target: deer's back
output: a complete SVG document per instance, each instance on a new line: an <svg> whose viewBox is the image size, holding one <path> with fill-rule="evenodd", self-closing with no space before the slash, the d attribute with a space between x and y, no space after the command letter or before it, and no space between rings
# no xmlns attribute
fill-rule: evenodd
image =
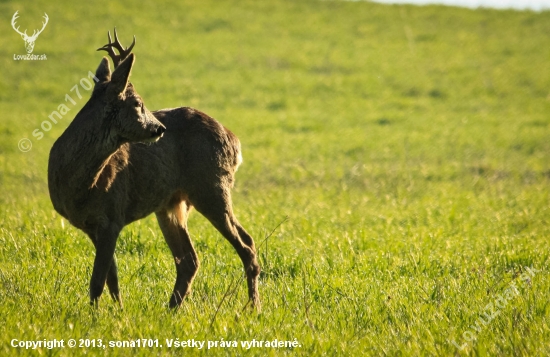
<svg viewBox="0 0 550 357"><path fill-rule="evenodd" d="M182 108L166 109L153 112L156 118L166 126L164 137L149 148L161 151L161 155L166 155L170 157L168 165L179 172L171 172L177 177L178 185L187 190L195 189L195 187L221 180L225 184L232 185L234 174L242 160L239 140L233 133L217 121L204 113L189 107L180 107Z"/></svg>

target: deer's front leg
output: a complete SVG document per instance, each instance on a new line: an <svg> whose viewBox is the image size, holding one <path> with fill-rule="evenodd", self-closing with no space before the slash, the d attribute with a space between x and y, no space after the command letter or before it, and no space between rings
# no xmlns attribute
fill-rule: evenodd
<svg viewBox="0 0 550 357"><path fill-rule="evenodd" d="M107 276L113 263L114 252L118 236L121 230L117 225L111 224L106 227L98 229L96 239L96 253L90 284L90 301L91 305L97 306L99 298L103 292Z"/></svg>
<svg viewBox="0 0 550 357"><path fill-rule="evenodd" d="M117 302L122 309L123 305L122 300L119 288L118 277L118 272L116 255L113 255L113 259L109 270L107 276L106 282L109 289L110 294L113 300Z"/></svg>

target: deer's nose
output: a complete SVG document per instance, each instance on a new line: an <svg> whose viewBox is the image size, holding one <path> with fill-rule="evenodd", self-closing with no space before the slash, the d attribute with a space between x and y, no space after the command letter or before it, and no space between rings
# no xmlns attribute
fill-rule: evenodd
<svg viewBox="0 0 550 357"><path fill-rule="evenodd" d="M153 137L158 137L162 136L166 129L164 126L159 126L156 131L152 136Z"/></svg>

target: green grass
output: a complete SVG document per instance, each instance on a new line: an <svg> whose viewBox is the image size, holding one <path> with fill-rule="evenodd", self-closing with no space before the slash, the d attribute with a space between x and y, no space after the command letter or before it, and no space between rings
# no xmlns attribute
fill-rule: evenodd
<svg viewBox="0 0 550 357"><path fill-rule="evenodd" d="M550 218L550 45L550 13L479 10L440 7L388 6L363 2L301 1L167 2L161 6L150 2L56 3L41 1L28 5L7 1L0 3L3 34L0 38L0 113L0 317L0 354L70 356L82 351L92 355L168 355L192 352L213 355L425 355L534 356L550 354L549 256ZM260 244L262 314L241 312L247 298L241 263L232 248L199 214L192 214L189 227L202 264L192 293L178 312L168 311L167 304L176 275L170 254L153 216L124 228L116 248L125 309L121 311L104 295L96 312L89 308L87 290L94 254L92 243L54 211L47 192L47 160L50 147L89 97L88 93L79 101L70 89L97 67L102 55L94 50L107 42L106 31L116 25L123 43L128 44L133 34L137 37L132 81L150 109L189 105L211 114L238 135L244 148L244 163L238 172L234 198L237 217ZM11 348L11 340L56 339L125 340L151 337L164 346L157 349L90 348L31 351ZM165 339L214 341L298 340L301 348L212 348L207 351L167 348ZM38 39L33 54L47 54L47 61L13 61L13 54L25 54L22 40L8 25L16 9L22 29L38 27L45 11L51 21ZM67 104L71 111L39 141L32 134L60 104ZM17 148L19 139L32 139L32 150L23 154ZM67 93L78 102L73 106L64 101ZM485 326L478 323L492 313L496 314ZM526 267L537 269L527 282ZM506 295L512 283L518 288L513 296ZM505 304L497 302L500 296L509 296Z"/></svg>

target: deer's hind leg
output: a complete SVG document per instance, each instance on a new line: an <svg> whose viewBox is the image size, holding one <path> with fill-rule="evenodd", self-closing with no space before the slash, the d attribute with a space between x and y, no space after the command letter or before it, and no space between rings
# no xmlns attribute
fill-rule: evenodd
<svg viewBox="0 0 550 357"><path fill-rule="evenodd" d="M220 233L230 242L237 252L242 261L247 279L249 300L256 309L260 311L260 301L258 289L258 278L261 270L257 260L257 256L253 239L244 229L239 223L233 213L232 207L231 196L229 189L217 187L209 190L204 190L190 198L194 207L209 220Z"/></svg>
<svg viewBox="0 0 550 357"><path fill-rule="evenodd" d="M187 227L187 218L191 206L181 193L176 193L170 201L167 207L155 213L161 230L174 258L177 272L176 282L174 288L169 304L170 308L175 308L180 306L186 295L190 292L190 288L194 278L199 268L199 262L198 257L193 247Z"/></svg>

